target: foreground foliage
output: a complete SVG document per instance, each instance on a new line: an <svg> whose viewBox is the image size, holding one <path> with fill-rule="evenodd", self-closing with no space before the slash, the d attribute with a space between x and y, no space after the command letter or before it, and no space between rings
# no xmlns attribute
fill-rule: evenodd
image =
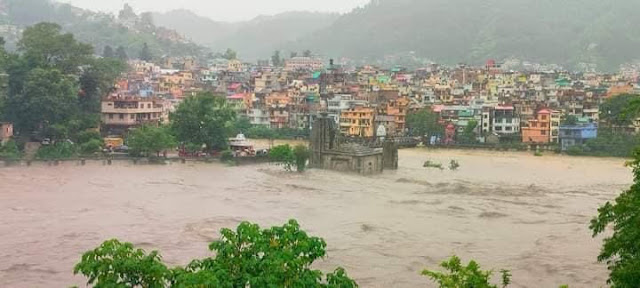
<svg viewBox="0 0 640 288"><path fill-rule="evenodd" d="M441 267L446 269L447 272L440 272L428 270L424 270L422 274L430 278L439 285L440 288L497 288L498 286L490 283L491 277L493 273L492 271L482 271L478 263L472 261L466 266L462 265L461 259L456 256L454 256L441 264ZM509 271L505 270L501 270L501 287L507 287L511 282L511 275Z"/></svg>
<svg viewBox="0 0 640 288"><path fill-rule="evenodd" d="M342 267L326 275L322 272L311 268L314 262L326 256L326 242L320 238L308 236L293 219L286 224L268 229L261 229L258 225L245 222L239 225L235 231L228 229L221 229L222 238L210 244L209 248L216 257L195 260L185 267L170 268L162 262L162 258L158 252L147 253L143 250L137 249L130 243L123 243L117 240L106 241L99 247L84 254L74 269L74 273L84 275L88 280L87 284L97 288L106 287L147 287L151 288L176 287L227 287L231 288L260 287L349 288L358 287L355 281L349 278Z"/></svg>
<svg viewBox="0 0 640 288"><path fill-rule="evenodd" d="M608 202L598 209L599 214L591 222L590 228L593 232L594 237L606 232L607 228L611 228L614 233L610 236L605 238L603 246L597 260L606 263L610 272L608 283L614 288L638 287L638 283L640 283L640 150L636 150L634 160L628 164L633 168L634 183L629 189L621 194L613 203Z"/></svg>

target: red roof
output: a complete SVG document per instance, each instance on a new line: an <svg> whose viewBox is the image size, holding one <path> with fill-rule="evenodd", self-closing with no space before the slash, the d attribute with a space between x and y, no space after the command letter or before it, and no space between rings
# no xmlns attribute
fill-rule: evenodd
<svg viewBox="0 0 640 288"><path fill-rule="evenodd" d="M539 111L538 110L538 114L551 114L551 111L547 109L543 109Z"/></svg>
<svg viewBox="0 0 640 288"><path fill-rule="evenodd" d="M239 88L241 85L240 83L234 83L230 85L229 88L230 89L234 89L234 90Z"/></svg>

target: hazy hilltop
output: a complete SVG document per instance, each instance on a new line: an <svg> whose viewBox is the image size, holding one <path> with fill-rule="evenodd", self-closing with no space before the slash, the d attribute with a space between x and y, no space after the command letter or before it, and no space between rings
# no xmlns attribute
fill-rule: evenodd
<svg viewBox="0 0 640 288"><path fill-rule="evenodd" d="M72 33L81 41L91 44L95 47L97 54L101 54L104 47L109 44L114 49L119 46L123 46L131 58L137 57L143 45L146 42L155 56L170 55L180 56L185 55L198 55L203 53L203 48L187 40L174 31L169 29L155 26L150 15L146 14L137 15L130 7L121 11L119 15L93 12L75 7L71 5L48 0L0 0L0 35L6 39L9 48L13 48L21 35L21 31L26 27L41 22L52 22L61 25L64 31Z"/></svg>
<svg viewBox="0 0 640 288"><path fill-rule="evenodd" d="M165 13L153 13L153 19L157 25L175 30L193 41L211 48L216 51L222 51L228 48L236 50L243 59L257 59L261 58L268 59L275 49L285 48L290 43L307 36L314 32L330 26L337 20L340 14L329 13L301 12L303 11L287 12L271 16L259 16L249 21L229 23L215 21L186 10L175 10ZM313 49L309 46L300 49Z"/></svg>
<svg viewBox="0 0 640 288"><path fill-rule="evenodd" d="M415 51L417 55L439 62L451 64L462 62L479 64L488 59L502 59L514 57L524 60L562 64L573 68L582 62L596 63L600 69L615 70L620 64L640 58L640 52L636 49L640 44L640 30L634 28L640 26L640 17L636 16L640 8L640 0L568 0L564 1L550 0L376 0L366 6L341 17L332 25L303 39L299 45L312 45L316 49L333 56L361 57L365 56L378 57L388 54Z"/></svg>

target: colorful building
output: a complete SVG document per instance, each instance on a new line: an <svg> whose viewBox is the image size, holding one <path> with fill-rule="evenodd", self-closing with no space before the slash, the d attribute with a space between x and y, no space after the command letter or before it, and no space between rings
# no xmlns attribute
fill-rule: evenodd
<svg viewBox="0 0 640 288"><path fill-rule="evenodd" d="M526 127L522 128L522 142L532 144L548 144L551 140L551 111L547 109L543 109L538 111L534 119L529 120Z"/></svg>
<svg viewBox="0 0 640 288"><path fill-rule="evenodd" d="M361 137L374 137L375 125L375 109L367 106L359 105L356 106L341 112L340 123L340 130L343 135Z"/></svg>
<svg viewBox="0 0 640 288"><path fill-rule="evenodd" d="M596 123L584 123L568 126L560 126L559 130L560 132L559 137L561 145L562 151L566 151L571 147L578 145L584 145L587 140L597 138L597 131L598 129Z"/></svg>

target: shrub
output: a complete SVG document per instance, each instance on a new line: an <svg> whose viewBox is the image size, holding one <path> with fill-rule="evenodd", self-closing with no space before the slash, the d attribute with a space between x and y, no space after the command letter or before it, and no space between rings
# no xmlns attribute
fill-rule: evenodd
<svg viewBox="0 0 640 288"><path fill-rule="evenodd" d="M297 170L299 172L304 172L306 168L307 162L310 156L310 152L308 148L303 145L299 145L294 148L293 154L294 153Z"/></svg>
<svg viewBox="0 0 640 288"><path fill-rule="evenodd" d="M93 140L99 140L100 142L104 142L99 132L91 130L87 131L83 131L78 133L76 137L76 143L80 145L87 143Z"/></svg>
<svg viewBox="0 0 640 288"><path fill-rule="evenodd" d="M0 158L8 160L16 160L20 158L21 154L19 148L17 144L14 140L10 140L3 145L0 144Z"/></svg>
<svg viewBox="0 0 640 288"><path fill-rule="evenodd" d="M296 164L296 157L293 150L290 145L286 144L287 145L282 145L274 147L270 150L269 155L270 160L277 163L277 165L282 165L286 171L292 171L292 167Z"/></svg>
<svg viewBox="0 0 640 288"><path fill-rule="evenodd" d="M441 264L441 268L445 268L446 272L437 272L429 270L425 270L421 273L430 278L439 285L440 288L459 288L463 287L484 288L497 288L498 286L490 283L492 271L482 271L480 266L475 261L471 261L468 265L463 266L460 258L454 256ZM511 281L511 276L510 272L506 270L502 270L501 273L502 287L507 287Z"/></svg>
<svg viewBox="0 0 640 288"><path fill-rule="evenodd" d="M80 152L85 155L90 155L101 151L102 147L104 144L102 140L94 139L92 139L87 142L80 144Z"/></svg>
<svg viewBox="0 0 640 288"><path fill-rule="evenodd" d="M54 143L56 144L41 146L38 150L36 154L36 158L45 160L67 159L76 155L76 146L66 141L59 142Z"/></svg>
<svg viewBox="0 0 640 288"><path fill-rule="evenodd" d="M232 151L228 150L221 152L221 161L226 162L228 162L233 161L234 157Z"/></svg>

